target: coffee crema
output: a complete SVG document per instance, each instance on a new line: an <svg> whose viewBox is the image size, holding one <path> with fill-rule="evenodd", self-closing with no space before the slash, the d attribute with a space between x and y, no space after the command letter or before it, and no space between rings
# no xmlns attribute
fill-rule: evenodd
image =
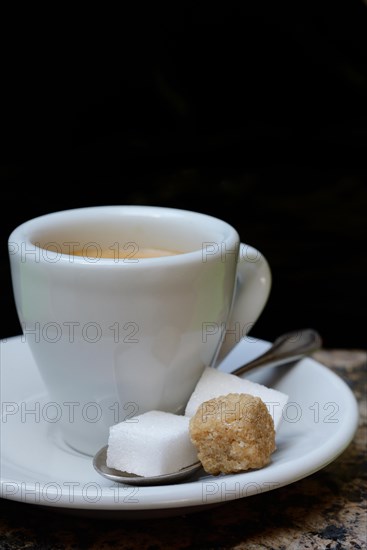
<svg viewBox="0 0 367 550"><path fill-rule="evenodd" d="M94 246L88 246L81 250L75 250L71 251L71 255L89 258L104 258L117 260L118 259L124 259L129 260L153 258L172 256L182 254L182 252L165 249L144 247L140 248L136 243L129 243L129 245L124 248L117 247L105 248Z"/></svg>

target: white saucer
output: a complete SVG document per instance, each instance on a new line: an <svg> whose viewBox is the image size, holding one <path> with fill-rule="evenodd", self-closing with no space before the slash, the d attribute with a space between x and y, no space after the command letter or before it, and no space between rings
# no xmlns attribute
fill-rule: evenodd
<svg viewBox="0 0 367 550"><path fill-rule="evenodd" d="M289 394L289 402L277 438L277 450L273 455L271 464L265 468L234 475L220 476L201 475L188 482L172 486L136 487L119 485L102 478L94 471L91 458L73 451L65 445L59 435L56 422L50 421L55 415L28 347L19 336L0 343L1 433L0 496L11 500L57 508L64 511L83 512L132 517L183 514L228 501L257 494L292 483L317 471L335 459L350 443L357 427L358 415L356 400L347 385L331 371L314 360L306 358L293 367L266 368L247 377ZM221 365L221 370L230 371L269 348L269 343L251 338L241 341Z"/></svg>

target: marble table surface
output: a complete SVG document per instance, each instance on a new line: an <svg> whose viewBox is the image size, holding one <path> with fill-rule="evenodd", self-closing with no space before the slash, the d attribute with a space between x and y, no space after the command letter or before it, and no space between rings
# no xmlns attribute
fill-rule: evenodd
<svg viewBox="0 0 367 550"><path fill-rule="evenodd" d="M328 549L332 550L353 549L367 548L366 480L366 441L367 437L366 414L366 385L367 353L363 350L322 350L314 354L315 358L342 377L352 389L360 405L360 423L355 438L342 455L322 470L293 484L262 494L225 503L220 506L184 516L155 519L124 520L101 519L64 514L59 511L6 500L0 500L0 549L99 549L117 548L154 550L165 549L214 549L279 550Z"/></svg>

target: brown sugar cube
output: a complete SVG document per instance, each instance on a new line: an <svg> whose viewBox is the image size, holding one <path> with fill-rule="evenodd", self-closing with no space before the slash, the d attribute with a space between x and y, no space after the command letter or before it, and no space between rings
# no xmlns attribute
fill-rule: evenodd
<svg viewBox="0 0 367 550"><path fill-rule="evenodd" d="M245 394L232 393L227 395L211 399L201 404L190 421L190 437L198 452L198 456L206 472L213 475L234 473L254 468L261 468L269 463L271 454L275 449L275 433L273 420L265 404L260 398Z"/></svg>

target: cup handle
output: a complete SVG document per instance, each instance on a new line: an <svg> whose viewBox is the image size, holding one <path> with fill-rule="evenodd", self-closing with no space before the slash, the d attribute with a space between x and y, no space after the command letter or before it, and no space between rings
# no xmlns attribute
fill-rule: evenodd
<svg viewBox="0 0 367 550"><path fill-rule="evenodd" d="M250 330L260 315L267 301L271 286L271 272L268 262L260 252L251 246L246 244L241 243L239 253L237 276L237 284L230 316L226 325L226 331L223 337L223 341L216 360L217 365L221 362L240 340L244 338Z"/></svg>

